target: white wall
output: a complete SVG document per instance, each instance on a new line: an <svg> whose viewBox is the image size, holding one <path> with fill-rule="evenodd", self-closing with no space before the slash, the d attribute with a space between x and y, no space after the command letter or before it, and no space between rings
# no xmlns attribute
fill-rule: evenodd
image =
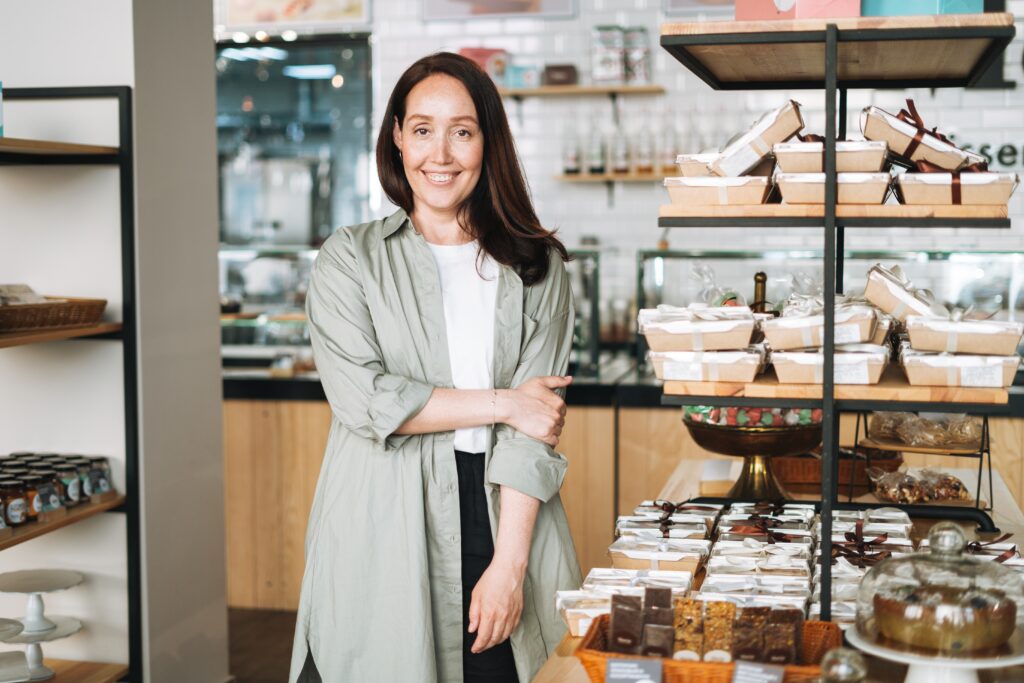
<svg viewBox="0 0 1024 683"><path fill-rule="evenodd" d="M522 58L539 62L573 62L588 76L591 27L605 23L648 27L654 56L654 81L669 90L664 97L628 97L624 104L626 119L636 125L642 117L670 111L684 131L696 128L702 139L719 144L754 120L760 113L792 96L803 104L810 131L822 131L825 99L820 91L732 93L712 90L657 46L661 22L691 20L663 14L661 0L578 0L574 19L487 19L423 23L423 0L380 0L373 5L374 107L377 127L389 93L402 71L416 59L435 50L474 46L503 48ZM613 208L607 206L605 186L561 183L552 179L560 170L560 143L567 121L588 122L592 111L609 112L606 98L571 100L539 98L524 100L520 125L514 101L505 102L541 220L548 226L560 228L563 239L572 247L585 235L597 236L604 247L602 258L602 296L629 299L634 291L634 250L655 247L662 231L657 228L657 207L668 200L661 187L632 184L616 184ZM1015 143L1019 151L1013 170L1024 174L1024 73L1021 69L1024 23L1017 22L1017 37L1006 52L1006 75L1020 84L1015 91L984 91L956 89L881 92L859 91L849 93L850 131L855 131L857 111L871 102L897 112L905 96L913 96L928 125L936 125L965 143ZM905 229L847 231L848 248L948 248L1024 250L1024 193L1018 193L1011 205L1011 214L1016 220L1012 231L950 229L921 231ZM820 230L679 230L668 232L672 248L786 248L821 244ZM1009 0L1008 9L1024 22L1024 0ZM376 211L387 213L386 203Z"/></svg>
<svg viewBox="0 0 1024 683"><path fill-rule="evenodd" d="M224 575L219 363L216 298L216 197L211 12L208 2L133 3L128 0L54 0L32 3L0 0L0 79L6 87L129 85L135 88L137 298L140 315L140 464L142 493L145 676L147 681L218 683L227 677L226 617ZM108 298L107 320L121 320L119 195L117 169L89 167L0 169L0 282L26 282L41 292ZM124 489L122 350L116 342L82 341L0 350L0 451L29 450L109 454L113 460L116 485ZM81 617L87 630L73 638L46 646L46 656L83 660L128 661L125 515L110 512L0 553L0 570L58 566L84 571L85 585L47 598L48 611ZM6 102L4 131L10 136L117 145L117 104L109 99L58 102ZM23 599L0 595L0 616L21 615Z"/></svg>

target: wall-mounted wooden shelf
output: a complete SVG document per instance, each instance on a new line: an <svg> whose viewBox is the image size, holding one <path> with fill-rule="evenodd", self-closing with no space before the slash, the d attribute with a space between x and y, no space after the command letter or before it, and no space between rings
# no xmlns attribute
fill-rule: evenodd
<svg viewBox="0 0 1024 683"><path fill-rule="evenodd" d="M125 678L128 673L128 666L124 664L118 664L50 659L45 659L43 663L54 671L56 675L51 679L52 683L115 683Z"/></svg>
<svg viewBox="0 0 1024 683"><path fill-rule="evenodd" d="M21 155L92 155L103 156L116 155L119 151L118 147L91 145L15 138L0 137L0 154Z"/></svg>
<svg viewBox="0 0 1024 683"><path fill-rule="evenodd" d="M125 496L119 495L106 502L82 504L68 510L66 515L47 522L32 522L23 526L13 528L10 536L0 537L0 551L47 534L56 530L84 520L120 506L125 502Z"/></svg>
<svg viewBox="0 0 1024 683"><path fill-rule="evenodd" d="M513 97L556 96L584 96L607 95L653 95L662 94L666 91L662 86L652 85L564 85L558 86L550 85L533 88L499 88L499 93L503 96Z"/></svg>
<svg viewBox="0 0 1024 683"><path fill-rule="evenodd" d="M849 227L967 227L1010 228L1007 206L938 205L934 206L885 204L881 205L837 205L836 210L837 225ZM822 227L824 218L824 205L761 204L757 205L686 205L668 204L660 206L659 221L660 227L748 227L765 226Z"/></svg>
<svg viewBox="0 0 1024 683"><path fill-rule="evenodd" d="M104 323L80 327L34 330L19 332L0 332L0 348L12 347L78 338L114 334L122 331L122 323Z"/></svg>

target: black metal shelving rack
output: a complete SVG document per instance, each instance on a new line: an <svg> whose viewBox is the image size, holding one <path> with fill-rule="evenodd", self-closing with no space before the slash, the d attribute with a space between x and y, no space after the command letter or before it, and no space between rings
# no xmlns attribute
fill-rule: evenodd
<svg viewBox="0 0 1024 683"><path fill-rule="evenodd" d="M841 293L845 227L894 228L970 227L979 228L1010 228L1009 219L891 218L837 218L836 151L837 129L846 133L847 89L854 88L964 87L973 84L1002 53L1016 33L1011 18L999 25L982 22L950 22L941 26L915 26L906 22L880 23L865 22L869 29L848 20L793 22L779 22L780 31L663 32L660 45L715 90L825 89L825 122L824 167L826 179L823 217L713 217L659 218L659 227L690 228L728 227L733 228L795 227L824 229L824 379L821 399L762 399L708 396L662 396L662 405L690 405L821 408L823 413L822 500L816 505L821 513L821 557L831 556L832 510L867 507L838 503L838 442L840 413L879 410L963 412L986 415L1024 414L1024 386L1012 389L1008 405L930 403L890 401L836 400L833 374L835 294ZM906 73L880 74L860 78L849 68L841 79L840 46L846 43L874 43L887 47L906 41L961 41L988 41L985 48L968 68L952 77L921 77ZM803 73L788 78L765 67L762 79L722 78L701 59L729 49L784 48L800 44L824 45L822 73ZM974 520L982 531L997 529L988 515L982 510L949 507L901 506L912 515ZM821 576L821 619L831 620L831 564L823 561Z"/></svg>
<svg viewBox="0 0 1024 683"><path fill-rule="evenodd" d="M129 660L126 680L134 683L142 681L142 601L139 493L138 394L138 345L136 304L135 204L132 88L127 86L12 88L4 90L3 96L7 101L105 99L117 100L119 143L116 151L109 154L29 154L0 152L0 166L115 166L118 171L122 313L122 328L120 332L89 336L80 339L119 341L122 346L123 395L124 403L125 503L111 512L125 515L126 531Z"/></svg>

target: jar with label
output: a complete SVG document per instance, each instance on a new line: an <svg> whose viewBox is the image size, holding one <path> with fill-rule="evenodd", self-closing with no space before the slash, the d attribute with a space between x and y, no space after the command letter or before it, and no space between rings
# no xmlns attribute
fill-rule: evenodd
<svg viewBox="0 0 1024 683"><path fill-rule="evenodd" d="M38 490L38 497L41 503L42 511L49 512L62 508L65 492L62 481L55 469L42 469L36 471L35 474L41 477L43 481Z"/></svg>
<svg viewBox="0 0 1024 683"><path fill-rule="evenodd" d="M81 501L81 482L77 467L70 464L65 464L55 468L56 472L59 476L64 489L64 495L62 501L66 507L73 507L78 505Z"/></svg>
<svg viewBox="0 0 1024 683"><path fill-rule="evenodd" d="M113 489L113 480L111 474L111 470L108 457L102 456L94 456L89 458L91 467L91 474L94 480L93 488L95 493L105 493Z"/></svg>
<svg viewBox="0 0 1024 683"><path fill-rule="evenodd" d="M92 489L92 483L90 478L91 466L90 460L85 457L76 457L68 463L77 469L79 475L81 496L84 502L95 493Z"/></svg>
<svg viewBox="0 0 1024 683"><path fill-rule="evenodd" d="M0 474L4 478L17 478L29 474L30 469L24 466L19 463L17 466L5 467Z"/></svg>
<svg viewBox="0 0 1024 683"><path fill-rule="evenodd" d="M24 488L27 505L27 515L30 520L35 520L42 509L42 501L39 496L39 489L43 483L43 478L36 473L31 473L19 479Z"/></svg>
<svg viewBox="0 0 1024 683"><path fill-rule="evenodd" d="M5 521L9 527L18 527L29 522L25 490L19 479L9 478L0 479L0 500L3 504Z"/></svg>

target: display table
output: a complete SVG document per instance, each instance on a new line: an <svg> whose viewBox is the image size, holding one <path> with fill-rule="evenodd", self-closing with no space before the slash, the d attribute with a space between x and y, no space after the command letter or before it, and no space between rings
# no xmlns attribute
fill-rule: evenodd
<svg viewBox="0 0 1024 683"><path fill-rule="evenodd" d="M589 683L589 678L574 653L582 639L566 636L533 680L533 683ZM702 481L717 474L715 465L707 466L708 460L681 460L658 495L658 498L680 501L700 495ZM993 519L1003 532L1013 533L1016 539L1024 539L1024 516L999 473L994 471L994 508ZM871 668L869 681L881 683L901 682L906 673L906 666L867 656ZM980 681L985 682L1024 680L1024 666L980 672ZM971 491L976 481L977 471L972 469L942 468L942 470L960 477ZM812 494L806 493L795 497L815 498Z"/></svg>

